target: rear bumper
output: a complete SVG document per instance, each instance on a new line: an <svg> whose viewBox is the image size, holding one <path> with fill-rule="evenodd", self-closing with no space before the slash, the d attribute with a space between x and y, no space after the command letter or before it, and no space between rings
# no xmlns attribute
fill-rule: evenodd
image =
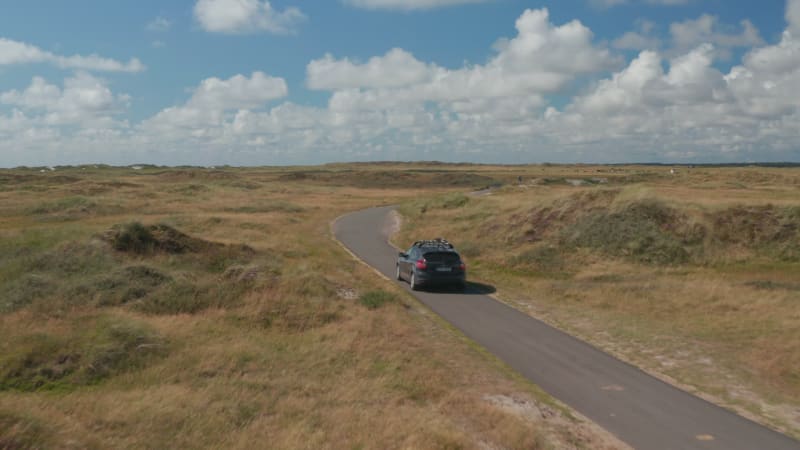
<svg viewBox="0 0 800 450"><path fill-rule="evenodd" d="M449 285L464 284L466 279L466 275L464 272L454 273L442 273L417 271L416 274L416 282L422 285Z"/></svg>

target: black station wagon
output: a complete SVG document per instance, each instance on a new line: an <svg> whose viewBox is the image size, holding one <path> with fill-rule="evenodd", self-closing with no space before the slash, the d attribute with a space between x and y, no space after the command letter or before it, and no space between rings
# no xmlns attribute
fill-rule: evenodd
<svg viewBox="0 0 800 450"><path fill-rule="evenodd" d="M423 286L448 285L463 289L466 281L466 267L460 256L449 242L441 238L431 240L416 241L408 251L399 253L395 277L399 280L408 280L411 289L418 290Z"/></svg>

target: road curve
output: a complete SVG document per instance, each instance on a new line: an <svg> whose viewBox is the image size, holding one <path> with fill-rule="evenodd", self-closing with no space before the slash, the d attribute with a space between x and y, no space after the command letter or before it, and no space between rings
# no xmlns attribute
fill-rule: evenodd
<svg viewBox="0 0 800 450"><path fill-rule="evenodd" d="M800 449L800 442L762 426L665 383L571 336L489 297L468 290L464 293L412 292L421 302L551 395L567 404L637 449L684 449L759 450ZM388 277L393 279L397 250L387 242L391 207L379 207L351 213L338 219L333 225L334 236L355 255Z"/></svg>

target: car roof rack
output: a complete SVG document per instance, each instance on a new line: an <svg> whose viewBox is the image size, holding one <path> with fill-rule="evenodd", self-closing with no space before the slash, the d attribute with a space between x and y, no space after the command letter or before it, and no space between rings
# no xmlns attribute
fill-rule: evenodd
<svg viewBox="0 0 800 450"><path fill-rule="evenodd" d="M421 247L432 247L448 249L454 249L454 246L444 238L436 238L436 239L416 241L412 246Z"/></svg>

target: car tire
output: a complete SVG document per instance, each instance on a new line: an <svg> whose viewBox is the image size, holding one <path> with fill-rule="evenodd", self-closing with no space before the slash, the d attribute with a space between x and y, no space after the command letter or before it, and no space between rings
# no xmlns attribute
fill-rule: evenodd
<svg viewBox="0 0 800 450"><path fill-rule="evenodd" d="M403 279L401 274L401 270L399 264L396 267L396 279L402 281Z"/></svg>
<svg viewBox="0 0 800 450"><path fill-rule="evenodd" d="M410 288L413 290L419 290L419 286L416 281L416 277L414 272L412 270L409 282Z"/></svg>

